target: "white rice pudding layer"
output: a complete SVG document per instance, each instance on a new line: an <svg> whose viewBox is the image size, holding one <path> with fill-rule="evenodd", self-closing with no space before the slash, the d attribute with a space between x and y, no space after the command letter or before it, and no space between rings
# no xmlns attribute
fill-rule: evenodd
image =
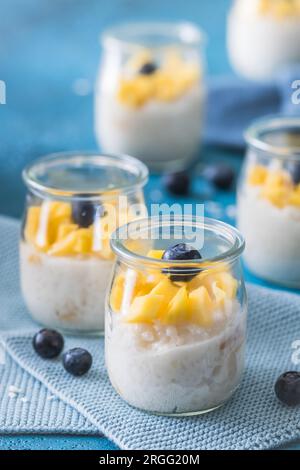
<svg viewBox="0 0 300 470"><path fill-rule="evenodd" d="M115 93L105 92L96 94L96 118L95 131L103 150L108 152L115 153L129 154L153 165L160 166L161 162L172 161L180 166L185 162L190 161L197 153L200 143L201 127L203 111L204 93L203 86L197 84L180 98L166 103L152 100L139 108L132 108L122 105L117 99Z"/></svg>
<svg viewBox="0 0 300 470"><path fill-rule="evenodd" d="M300 286L300 211L298 207L287 206L283 208L279 208L273 205L267 200L258 196L259 189L248 186L238 195L238 225L239 229L244 235L246 242L246 247L244 255L245 260L249 268L257 275L269 280L289 285Z"/></svg>
<svg viewBox="0 0 300 470"><path fill-rule="evenodd" d="M96 333L104 330L104 300L113 262L100 259L95 257L83 258L50 256L39 252L29 244L22 242L20 246L20 262L21 286L24 300L29 311L37 322L49 327L68 330L72 330Z"/></svg>
<svg viewBox="0 0 300 470"><path fill-rule="evenodd" d="M300 15L289 16L278 18L269 13L264 14L259 12L259 4L258 0L238 0L229 15L228 22L227 42L229 55L233 68L240 74L250 79L258 80L262 80L270 78L276 73L286 66L300 62Z"/></svg>
<svg viewBox="0 0 300 470"><path fill-rule="evenodd" d="M121 396L131 405L148 411L169 414L195 413L212 409L220 405L229 398L239 384L244 364L244 350L246 319L246 312L241 310L239 303L235 300L227 301L225 313L216 311L214 325L209 329L190 324L179 326L167 326L157 323L153 325L139 324L127 324L122 319L121 314L109 314L111 321L106 322L106 364L111 382Z"/></svg>

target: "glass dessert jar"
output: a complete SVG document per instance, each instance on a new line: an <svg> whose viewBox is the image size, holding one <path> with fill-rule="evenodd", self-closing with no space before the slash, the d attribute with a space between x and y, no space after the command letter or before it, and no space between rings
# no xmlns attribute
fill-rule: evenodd
<svg viewBox="0 0 300 470"><path fill-rule="evenodd" d="M263 80L271 78L284 67L300 62L300 4L298 0L235 0L228 17L227 34L227 46L230 60L233 67L239 74L247 78L257 80Z"/></svg>
<svg viewBox="0 0 300 470"><path fill-rule="evenodd" d="M239 385L244 365L244 351L246 324L246 296L240 257L244 247L243 239L236 229L216 220L176 216L171 219L167 217L153 217L119 228L112 240L112 248L117 256L112 282L106 299L105 344L105 356L108 373L112 384L121 397L131 405L144 410L161 414L176 415L192 415L211 411L227 401Z"/></svg>
<svg viewBox="0 0 300 470"><path fill-rule="evenodd" d="M257 121L246 132L248 147L246 158L238 187L238 225L246 240L245 260L249 268L257 275L268 280L291 287L300 288L300 137L300 117L269 117Z"/></svg>
<svg viewBox="0 0 300 470"><path fill-rule="evenodd" d="M122 25L106 32L102 38L103 55L96 86L95 107L95 132L101 148L106 152L130 154L141 159L153 170L182 169L198 154L200 142L205 91L204 80L203 35L197 27L189 23L138 23Z"/></svg>
<svg viewBox="0 0 300 470"><path fill-rule="evenodd" d="M20 247L20 271L22 292L26 305L34 320L46 326L72 332L100 333L104 328L104 297L113 262L113 255L109 243L110 234L120 225L139 216L145 211L143 192L143 187L147 180L148 171L144 165L134 158L125 156L112 156L89 153L58 153L37 160L24 169L23 175L28 191Z"/></svg>

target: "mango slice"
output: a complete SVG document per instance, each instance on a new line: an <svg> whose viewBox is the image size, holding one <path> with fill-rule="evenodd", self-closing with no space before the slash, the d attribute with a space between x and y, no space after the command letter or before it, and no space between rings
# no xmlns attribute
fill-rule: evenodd
<svg viewBox="0 0 300 470"><path fill-rule="evenodd" d="M160 319L163 324L178 324L188 322L190 318L190 314L188 293L186 287L181 287L176 294L169 303L167 310L163 313Z"/></svg>
<svg viewBox="0 0 300 470"><path fill-rule="evenodd" d="M79 228L77 224L67 223L63 223L58 227L56 241L60 241L71 233L75 231Z"/></svg>
<svg viewBox="0 0 300 470"><path fill-rule="evenodd" d="M130 323L152 323L158 316L164 306L164 296L160 295L148 294L148 295L136 297L130 307L129 312L126 316L125 320Z"/></svg>
<svg viewBox="0 0 300 470"><path fill-rule="evenodd" d="M76 231L70 233L66 237L52 245L48 252L49 255L58 256L68 256L76 254L88 254L91 250L92 238L92 234L89 228L83 228Z"/></svg>
<svg viewBox="0 0 300 470"><path fill-rule="evenodd" d="M266 167L262 165L254 165L250 170L248 176L248 183L255 186L264 184L268 175L268 171Z"/></svg>
<svg viewBox="0 0 300 470"><path fill-rule="evenodd" d="M207 290L204 286L200 286L199 288L190 293L188 298L189 302L189 306L191 319L192 322L204 327L208 327L212 325L213 321L213 316L212 314L214 306L213 302Z"/></svg>
<svg viewBox="0 0 300 470"><path fill-rule="evenodd" d="M35 238L38 230L40 217L40 207L36 206L31 206L30 208L29 206L26 216L26 222L25 229L24 233L26 241L33 243L35 243Z"/></svg>
<svg viewBox="0 0 300 470"><path fill-rule="evenodd" d="M179 287L174 284L167 278L164 278L152 289L151 294L159 295L163 295L164 299L167 304L175 297L179 289Z"/></svg>
<svg viewBox="0 0 300 470"><path fill-rule="evenodd" d="M163 253L164 255L164 250L155 250L153 249L149 251L148 252L146 256L153 259L162 259Z"/></svg>

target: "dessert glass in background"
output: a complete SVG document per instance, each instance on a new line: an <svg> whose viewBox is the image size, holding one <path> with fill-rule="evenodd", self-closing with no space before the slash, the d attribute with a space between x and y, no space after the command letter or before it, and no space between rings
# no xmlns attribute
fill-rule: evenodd
<svg viewBox="0 0 300 470"><path fill-rule="evenodd" d="M100 147L106 152L128 154L143 160L153 170L179 170L184 168L198 155L200 143L205 92L204 79L203 33L191 23L137 23L121 25L105 32L102 37L102 59L96 86L95 107L95 131Z"/></svg>
<svg viewBox="0 0 300 470"><path fill-rule="evenodd" d="M227 32L227 45L230 61L235 71L246 78L256 80L263 80L271 78L286 67L300 63L300 0L235 0L228 17Z"/></svg>
<svg viewBox="0 0 300 470"><path fill-rule="evenodd" d="M104 330L104 297L111 273L114 257L110 247L109 235L119 226L132 220L145 210L143 192L143 187L147 181L148 171L144 165L134 158L126 156L112 156L78 152L79 153L58 153L37 160L24 169L23 175L28 191L20 245L20 269L22 293L28 310L36 321L48 327L57 328L67 332L98 333Z"/></svg>
<svg viewBox="0 0 300 470"><path fill-rule="evenodd" d="M246 240L245 260L249 268L257 275L268 280L290 287L299 288L300 284L300 142L300 117L268 117L255 122L246 133L246 140L248 144L248 149L238 188L238 226Z"/></svg>
<svg viewBox="0 0 300 470"><path fill-rule="evenodd" d="M106 300L105 345L106 366L112 384L121 397L131 405L144 410L161 414L180 415L200 414L213 410L227 401L239 385L244 366L244 354L247 308L244 282L240 259L244 246L243 238L236 229L217 220L175 216L175 217L148 218L118 229L117 235L112 241L112 248L117 256L111 287ZM174 260L174 254L179 250L179 259ZM198 242L198 235L204 238L204 243ZM192 242L190 234L196 237Z"/></svg>

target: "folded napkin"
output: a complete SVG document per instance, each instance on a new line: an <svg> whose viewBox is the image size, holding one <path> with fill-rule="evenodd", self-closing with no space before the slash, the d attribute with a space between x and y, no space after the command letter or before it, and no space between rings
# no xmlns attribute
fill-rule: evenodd
<svg viewBox="0 0 300 470"><path fill-rule="evenodd" d="M295 100L292 100L292 96L295 90L292 86L295 81L300 79L300 67L293 67L293 68L285 70L274 80L266 83L258 83L233 77L219 77L210 79L208 89L208 99L206 124L204 134L204 139L207 144L225 146L241 149L245 148L245 143L243 135L246 128L257 118L272 114L295 115L300 115L300 104L296 104ZM300 81L297 86L300 88Z"/></svg>
<svg viewBox="0 0 300 470"><path fill-rule="evenodd" d="M104 366L103 339L96 338L66 337L66 347L83 346L93 354L94 362L91 372L80 378L72 377L65 372L59 360L44 361L34 353L31 345L32 335L39 328L27 314L18 288L18 259L17 252L19 224L13 220L1 217L0 222L0 303L1 307L0 324L1 338L6 351L0 358L0 431L62 432L103 433L123 449L266 449L300 438L300 421L299 410L285 407L276 400L273 390L274 381L280 373L295 367L291 364L292 342L300 338L299 316L300 312L300 298L296 295L249 286L249 312L247 366L241 386L235 395L225 406L209 414L191 418L173 418L156 416L131 408L119 397L110 385Z"/></svg>

